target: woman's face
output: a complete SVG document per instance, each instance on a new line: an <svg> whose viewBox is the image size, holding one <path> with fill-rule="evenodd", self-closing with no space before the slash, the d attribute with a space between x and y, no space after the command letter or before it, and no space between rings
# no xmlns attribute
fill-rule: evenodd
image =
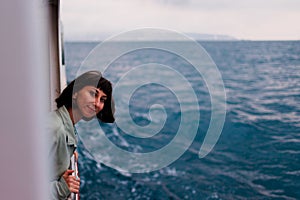
<svg viewBox="0 0 300 200"><path fill-rule="evenodd" d="M86 86L77 92L73 94L73 99L75 100L76 104L76 108L77 114L79 114L81 118L90 119L97 115L103 108L106 100L107 100L107 95L101 90L93 86Z"/></svg>

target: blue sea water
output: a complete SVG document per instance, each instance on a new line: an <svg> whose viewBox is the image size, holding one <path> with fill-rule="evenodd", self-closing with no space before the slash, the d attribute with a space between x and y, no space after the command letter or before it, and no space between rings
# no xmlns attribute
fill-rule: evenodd
<svg viewBox="0 0 300 200"><path fill-rule="evenodd" d="M148 173L123 173L96 161L93 156L85 149L83 143L79 142L79 166L81 182L81 199L240 199L300 199L300 47L300 41L227 41L225 42L199 42L215 62L223 78L227 99L227 112L224 127L221 135L213 150L205 157L199 160L198 153L209 124L211 115L209 92L203 80L186 61L166 52L148 49L121 56L112 63L108 71L103 74L115 84L121 74L127 71L132 67L147 63L159 63L176 68L189 80L197 95L201 116L197 135L189 149L177 160L167 167ZM117 145L127 151L150 152L162 147L172 140L180 122L180 106L174 94L165 88L158 85L153 84L138 89L131 98L132 102L130 112L135 123L142 126L149 123L148 111L151 104L161 104L166 108L167 120L162 132L153 138L139 139L128 136L121 130L106 132L107 137ZM65 47L65 60L68 81L73 80L82 62L90 52L98 43L90 42L66 42Z"/></svg>

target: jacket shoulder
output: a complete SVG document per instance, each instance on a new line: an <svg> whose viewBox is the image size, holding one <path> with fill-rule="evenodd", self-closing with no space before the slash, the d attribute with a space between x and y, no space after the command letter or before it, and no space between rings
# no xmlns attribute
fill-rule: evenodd
<svg viewBox="0 0 300 200"><path fill-rule="evenodd" d="M52 134L56 134L61 131L60 130L64 127L62 118L61 117L57 111L55 111L51 112L48 116L47 121L47 125L46 127L47 131L51 133Z"/></svg>

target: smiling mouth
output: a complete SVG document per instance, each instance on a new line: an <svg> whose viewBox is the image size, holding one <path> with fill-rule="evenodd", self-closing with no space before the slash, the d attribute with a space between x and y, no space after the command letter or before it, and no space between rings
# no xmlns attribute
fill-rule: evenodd
<svg viewBox="0 0 300 200"><path fill-rule="evenodd" d="M91 112L95 113L97 111L95 109L89 106L87 106Z"/></svg>

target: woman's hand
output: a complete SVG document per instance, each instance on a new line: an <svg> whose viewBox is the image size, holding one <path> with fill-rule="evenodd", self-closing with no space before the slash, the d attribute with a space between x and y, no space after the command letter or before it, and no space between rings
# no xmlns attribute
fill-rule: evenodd
<svg viewBox="0 0 300 200"><path fill-rule="evenodd" d="M73 170L66 170L63 175L63 177L67 184L69 189L72 193L79 193L80 183L80 178L76 179L76 177L71 174L75 171Z"/></svg>

